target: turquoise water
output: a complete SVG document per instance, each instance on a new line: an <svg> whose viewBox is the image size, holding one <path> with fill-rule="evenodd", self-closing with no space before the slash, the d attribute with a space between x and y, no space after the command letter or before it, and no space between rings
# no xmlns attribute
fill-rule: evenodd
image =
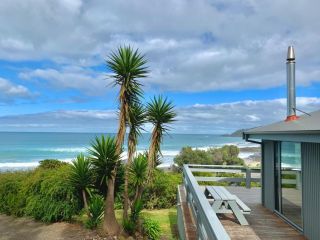
<svg viewBox="0 0 320 240"><path fill-rule="evenodd" d="M71 161L80 152L86 153L88 147L95 136L99 136L102 134L96 133L16 133L0 132L0 169L32 167L36 166L40 160L51 158L67 161ZM190 146L196 148L218 147L227 144L245 145L244 141L240 138L232 137L227 137L215 135L193 134L170 134L169 136L165 136L162 146L163 159L161 160L165 163L170 163L183 146ZM138 150L141 151L148 149L149 144L150 134L143 134L139 141ZM115 134L109 134L113 136Z"/></svg>

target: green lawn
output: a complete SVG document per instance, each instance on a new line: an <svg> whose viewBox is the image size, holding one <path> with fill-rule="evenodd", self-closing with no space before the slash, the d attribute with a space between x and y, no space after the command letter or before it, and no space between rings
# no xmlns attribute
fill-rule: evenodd
<svg viewBox="0 0 320 240"><path fill-rule="evenodd" d="M170 208L170 209L150 210L143 210L142 213L143 215L151 218L159 222L161 228L163 239L171 239L169 240L177 239L176 235L177 229L177 213L176 208ZM116 216L119 222L121 222L122 218L122 210L117 210L116 212Z"/></svg>

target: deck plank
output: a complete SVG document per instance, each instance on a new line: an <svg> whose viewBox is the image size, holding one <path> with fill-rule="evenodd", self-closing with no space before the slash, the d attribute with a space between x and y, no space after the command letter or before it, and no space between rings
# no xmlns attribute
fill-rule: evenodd
<svg viewBox="0 0 320 240"><path fill-rule="evenodd" d="M303 240L307 239L303 235L272 212L261 205L261 188L255 188L247 189L243 187L226 187L229 192L236 195L247 205L251 208L251 214L245 215L250 225L246 226L240 225L233 214L217 214L227 232L232 240L289 240ZM185 201L185 193L182 186L179 190L182 193L183 201L184 216L186 221L186 231L188 235L188 239L191 240L196 239L196 231L193 217L187 203ZM205 187L201 187L204 192Z"/></svg>
<svg viewBox="0 0 320 240"><path fill-rule="evenodd" d="M232 214L228 214L220 215L219 217L224 227L229 235L231 239L240 240L244 239L248 240L259 239L291 239L295 240L301 239L305 239L300 232L299 232L269 210L265 208L261 205L261 192L260 188L256 188L248 189L240 187L226 187L231 193L236 195L247 205L251 208L251 214L245 216L249 223L249 226L242 226L238 223L236 219Z"/></svg>

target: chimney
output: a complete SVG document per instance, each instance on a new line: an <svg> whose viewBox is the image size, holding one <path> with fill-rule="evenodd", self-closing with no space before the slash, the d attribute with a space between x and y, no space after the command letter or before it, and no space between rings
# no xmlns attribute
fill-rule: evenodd
<svg viewBox="0 0 320 240"><path fill-rule="evenodd" d="M295 57L294 50L293 46L289 46L288 49L287 56L287 60L286 64L287 68L287 117L285 121L293 121L299 119L296 115L296 98L295 79Z"/></svg>

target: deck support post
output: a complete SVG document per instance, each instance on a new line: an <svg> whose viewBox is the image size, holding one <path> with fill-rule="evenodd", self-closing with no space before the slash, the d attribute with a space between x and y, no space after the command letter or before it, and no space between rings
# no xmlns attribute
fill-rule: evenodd
<svg viewBox="0 0 320 240"><path fill-rule="evenodd" d="M251 169L250 168L246 168L246 188L250 189L251 187Z"/></svg>

